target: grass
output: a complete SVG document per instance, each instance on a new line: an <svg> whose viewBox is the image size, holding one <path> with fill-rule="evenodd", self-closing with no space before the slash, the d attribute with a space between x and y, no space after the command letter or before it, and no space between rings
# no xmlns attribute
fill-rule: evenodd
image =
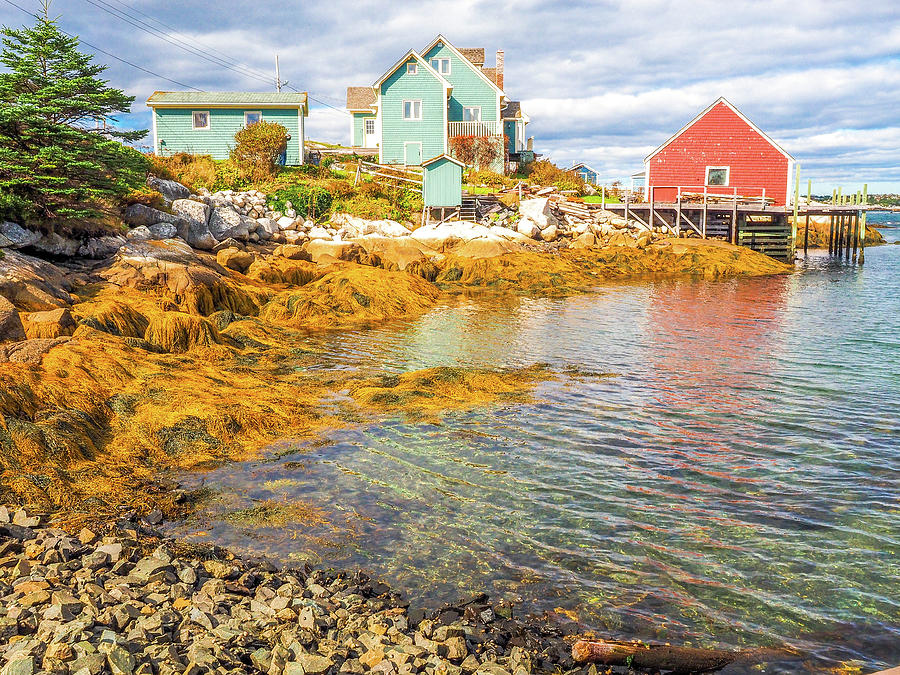
<svg viewBox="0 0 900 675"><path fill-rule="evenodd" d="M497 190L493 189L495 188L470 185L466 184L468 185L463 185L463 189L470 194L477 194L481 195L486 194L492 194Z"/></svg>
<svg viewBox="0 0 900 675"><path fill-rule="evenodd" d="M600 195L588 195L583 198L584 203L602 203L605 201L605 203L622 203L618 196L607 195L605 199Z"/></svg>

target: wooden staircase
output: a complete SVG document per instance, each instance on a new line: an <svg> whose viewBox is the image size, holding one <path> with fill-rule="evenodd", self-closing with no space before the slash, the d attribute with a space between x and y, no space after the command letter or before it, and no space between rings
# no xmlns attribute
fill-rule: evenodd
<svg viewBox="0 0 900 675"><path fill-rule="evenodd" d="M475 222L477 219L476 209L477 211L477 204L476 197L472 196L464 196L462 199L459 215L459 220Z"/></svg>

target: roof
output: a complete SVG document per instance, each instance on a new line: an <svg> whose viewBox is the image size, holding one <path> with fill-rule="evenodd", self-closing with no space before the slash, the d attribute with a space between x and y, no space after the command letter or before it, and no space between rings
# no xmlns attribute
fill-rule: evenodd
<svg viewBox="0 0 900 675"><path fill-rule="evenodd" d="M423 162L422 167L427 166L440 160L445 159L464 168L466 164L447 154L442 154Z"/></svg>
<svg viewBox="0 0 900 675"><path fill-rule="evenodd" d="M580 168L583 168L588 170L595 174L599 175L597 171L590 166L583 162L578 162L571 167L566 171L574 171Z"/></svg>
<svg viewBox="0 0 900 675"><path fill-rule="evenodd" d="M490 70L497 70L495 69L483 69L476 66L457 48L442 35L438 34L421 52L426 53L434 47L438 42L442 42L454 53L466 62L470 64L474 72L480 76L486 82L502 95L504 93L501 87L496 84L496 76L489 77L485 71Z"/></svg>
<svg viewBox="0 0 900 675"><path fill-rule="evenodd" d="M518 101L508 101L501 109L501 114L503 119L510 119L512 118L525 117L521 110L521 103Z"/></svg>
<svg viewBox="0 0 900 675"><path fill-rule="evenodd" d="M303 92L206 92L184 91L156 91L148 99L147 103L149 107L160 106L189 106L204 105L220 107L244 107L249 105L269 107L293 107L302 108L308 113L307 93Z"/></svg>
<svg viewBox="0 0 900 675"><path fill-rule="evenodd" d="M376 95L374 89L369 86L364 87L347 87L347 101L346 106L349 111L362 111L371 112L376 101Z"/></svg>
<svg viewBox="0 0 900 675"><path fill-rule="evenodd" d="M395 72L399 68L413 58L424 68L426 72L432 75L448 90L452 90L452 86L446 79L430 66L424 58L419 53L411 49L399 60L372 85L373 90L379 88L383 82Z"/></svg>
<svg viewBox="0 0 900 675"><path fill-rule="evenodd" d="M459 48L459 51L463 56L477 67L482 67L485 62L485 48Z"/></svg>
<svg viewBox="0 0 900 675"><path fill-rule="evenodd" d="M644 159L645 164L684 133L698 121L705 116L719 104L724 104L777 150L789 160L795 159L764 132L752 122L732 104L725 97L720 97L696 116Z"/></svg>

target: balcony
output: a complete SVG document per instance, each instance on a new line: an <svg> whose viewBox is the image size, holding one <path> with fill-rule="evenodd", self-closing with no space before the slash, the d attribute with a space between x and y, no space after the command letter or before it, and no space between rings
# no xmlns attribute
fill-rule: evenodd
<svg viewBox="0 0 900 675"><path fill-rule="evenodd" d="M477 121L452 121L448 123L448 133L449 137L460 136L503 136L502 122L498 121L487 121L483 122Z"/></svg>

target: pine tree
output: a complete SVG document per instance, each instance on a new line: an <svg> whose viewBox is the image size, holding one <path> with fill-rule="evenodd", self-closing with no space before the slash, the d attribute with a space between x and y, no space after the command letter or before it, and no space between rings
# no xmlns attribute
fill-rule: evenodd
<svg viewBox="0 0 900 675"><path fill-rule="evenodd" d="M142 138L147 131L121 131L107 125L115 122L114 113L128 111L134 99L111 87L100 76L107 66L92 63L92 56L78 52L79 40L63 33L49 14L49 0L45 0L34 26L16 30L5 27L1 30L3 47L0 60L9 72L0 72L0 209L23 211L23 217L35 220L47 229L79 229L113 211L120 197L144 182L148 163L139 152L122 143Z"/></svg>

